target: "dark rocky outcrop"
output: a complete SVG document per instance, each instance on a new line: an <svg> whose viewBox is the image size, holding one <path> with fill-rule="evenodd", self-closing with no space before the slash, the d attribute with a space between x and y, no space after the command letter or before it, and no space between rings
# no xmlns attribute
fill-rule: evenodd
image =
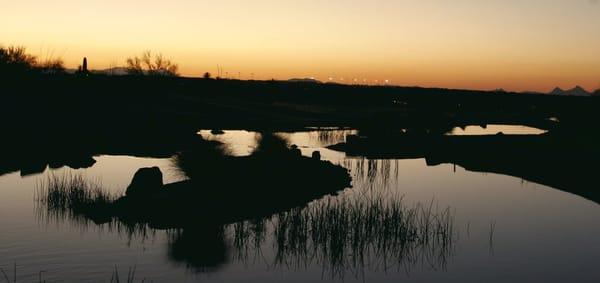
<svg viewBox="0 0 600 283"><path fill-rule="evenodd" d="M314 151L312 154L312 158L316 160L321 160L321 155L319 151Z"/></svg>
<svg viewBox="0 0 600 283"><path fill-rule="evenodd" d="M152 167L150 168L142 168L137 171L134 176L131 183L128 187L126 191L126 196L132 198L142 198L151 196L156 194L160 192L163 187L163 176L161 170L157 167Z"/></svg>

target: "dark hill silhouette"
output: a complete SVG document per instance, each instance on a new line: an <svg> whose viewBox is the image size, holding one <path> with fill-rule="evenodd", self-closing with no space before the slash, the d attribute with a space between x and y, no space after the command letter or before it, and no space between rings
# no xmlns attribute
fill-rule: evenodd
<svg viewBox="0 0 600 283"><path fill-rule="evenodd" d="M293 82L310 83L322 83L321 81L311 78L293 78L288 80L289 82Z"/></svg>

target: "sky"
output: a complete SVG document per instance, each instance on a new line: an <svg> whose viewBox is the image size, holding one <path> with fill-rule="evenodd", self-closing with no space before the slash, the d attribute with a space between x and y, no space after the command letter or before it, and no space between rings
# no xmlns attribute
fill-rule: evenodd
<svg viewBox="0 0 600 283"><path fill-rule="evenodd" d="M200 76L205 72L216 74L219 65L230 78L281 79L310 76L323 81L378 84L387 83L396 85L453 88L549 91L558 86L565 89L580 85L589 90L600 89L600 2L596 0L296 0L143 0L136 1L128 0L0 0L0 45L21 45L40 58L62 58L69 68L75 68L87 56L90 68L99 69L124 65L127 57L138 55L147 50L162 54L179 64L181 75Z"/></svg>

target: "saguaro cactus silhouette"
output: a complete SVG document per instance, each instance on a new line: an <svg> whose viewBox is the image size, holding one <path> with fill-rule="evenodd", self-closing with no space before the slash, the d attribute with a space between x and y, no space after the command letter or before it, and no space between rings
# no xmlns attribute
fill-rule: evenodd
<svg viewBox="0 0 600 283"><path fill-rule="evenodd" d="M82 71L85 75L86 74L88 73L87 62L87 57L84 57L83 60L82 67Z"/></svg>

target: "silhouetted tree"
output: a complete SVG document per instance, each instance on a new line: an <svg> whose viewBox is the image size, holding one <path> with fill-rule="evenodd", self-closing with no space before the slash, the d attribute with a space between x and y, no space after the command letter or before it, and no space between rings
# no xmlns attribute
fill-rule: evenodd
<svg viewBox="0 0 600 283"><path fill-rule="evenodd" d="M0 46L0 72L13 73L17 73L21 72L30 71L34 69L37 63L37 58L27 53L25 47L19 46L11 46L6 48Z"/></svg>
<svg viewBox="0 0 600 283"><path fill-rule="evenodd" d="M131 75L144 75L144 69L142 66L142 62L140 58L136 57L132 58L128 58L127 61L127 73Z"/></svg>
<svg viewBox="0 0 600 283"><path fill-rule="evenodd" d="M211 74L208 72L206 72L203 76L204 79L210 79L211 78Z"/></svg>
<svg viewBox="0 0 600 283"><path fill-rule="evenodd" d="M8 74L19 74L33 72L48 74L58 74L65 73L66 67L65 69L63 60L59 58L48 59L43 62L38 62L37 57L27 53L25 47L19 46L13 46L5 48L0 46L0 72Z"/></svg>
<svg viewBox="0 0 600 283"><path fill-rule="evenodd" d="M178 65L173 63L172 61L166 58L161 54L153 55L150 51L146 51L139 57L133 57L127 59L127 72L132 75L142 75L165 76L178 76Z"/></svg>

